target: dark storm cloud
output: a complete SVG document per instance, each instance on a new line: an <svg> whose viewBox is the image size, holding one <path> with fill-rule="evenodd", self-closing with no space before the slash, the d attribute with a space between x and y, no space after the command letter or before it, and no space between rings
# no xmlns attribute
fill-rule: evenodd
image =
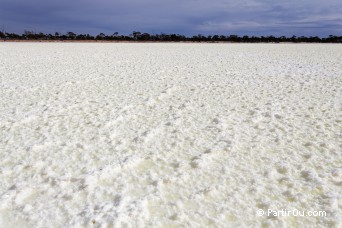
<svg viewBox="0 0 342 228"><path fill-rule="evenodd" d="M271 35L316 35L325 36L331 34L340 35L342 31L342 2L338 0L327 0L323 1L313 0L290 0L286 1L256 0L244 0L240 1L226 0L175 0L171 1L161 0L100 0L96 1L88 0L76 0L72 1L62 0L57 1L45 0L0 0L0 25L4 25L6 30L13 32L21 32L25 30L33 30L45 32L65 32L70 31L95 34L102 32L110 34L116 31L127 34L134 30L155 33L177 33L189 35L201 33L206 34Z"/></svg>

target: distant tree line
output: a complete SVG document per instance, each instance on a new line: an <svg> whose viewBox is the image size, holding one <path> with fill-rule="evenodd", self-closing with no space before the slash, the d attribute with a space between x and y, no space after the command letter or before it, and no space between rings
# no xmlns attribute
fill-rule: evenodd
<svg viewBox="0 0 342 228"><path fill-rule="evenodd" d="M307 37L303 36L298 37L296 36L288 37L282 36L278 37L274 36L254 36L222 35L210 35L206 36L201 34L190 37L178 34L151 34L134 31L129 35L120 35L116 31L112 35L108 35L101 33L95 36L87 34L77 34L73 32L67 32L65 35L57 32L53 34L36 33L31 31L25 31L22 35L0 31L0 39L5 40L50 40L52 41L57 40L66 41L70 40L79 41L93 40L104 41L144 41L167 42L184 42L182 41L191 42L250 42L254 43L263 42L271 42L275 43L286 42L328 43L342 43L342 36L337 36L331 35L327 37L323 38L316 36Z"/></svg>

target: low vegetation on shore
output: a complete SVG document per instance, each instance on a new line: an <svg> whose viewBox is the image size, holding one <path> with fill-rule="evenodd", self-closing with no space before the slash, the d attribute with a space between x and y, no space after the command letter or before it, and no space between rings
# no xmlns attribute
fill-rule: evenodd
<svg viewBox="0 0 342 228"><path fill-rule="evenodd" d="M0 39L5 40L37 40L66 41L70 40L75 41L90 41L94 40L99 41L140 41L163 42L251 42L255 43L260 42L288 42L327 43L342 43L342 36L337 36L331 35L327 37L323 38L316 36L307 37L303 36L298 37L296 36L289 37L283 36L278 37L270 35L271 36L255 36L221 35L210 35L206 36L201 34L193 36L186 36L178 34L151 34L134 31L129 35L120 35L117 31L111 35L108 35L101 33L95 36L87 34L77 34L73 32L68 32L65 34L58 33L50 34L38 33L30 31L26 31L22 34L9 33L2 31L0 34Z"/></svg>

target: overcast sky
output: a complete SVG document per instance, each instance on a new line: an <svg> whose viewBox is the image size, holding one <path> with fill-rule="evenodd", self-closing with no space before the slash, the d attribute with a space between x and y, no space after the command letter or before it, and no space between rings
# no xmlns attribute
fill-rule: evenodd
<svg viewBox="0 0 342 228"><path fill-rule="evenodd" d="M156 33L175 33L187 35L201 34L206 35L212 34L263 35L289 36L294 35L315 36L342 35L342 0L216 0L0 0L0 28L4 27L7 32L21 33L25 30L48 33L60 32L64 33L71 31L78 33L87 33L95 35L101 32L108 34L116 32L123 34L129 34L133 31Z"/></svg>

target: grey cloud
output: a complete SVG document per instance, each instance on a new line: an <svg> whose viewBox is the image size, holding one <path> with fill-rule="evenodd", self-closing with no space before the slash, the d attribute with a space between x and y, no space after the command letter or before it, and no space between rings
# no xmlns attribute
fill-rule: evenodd
<svg viewBox="0 0 342 228"><path fill-rule="evenodd" d="M200 34L222 34L273 35L318 35L323 36L331 34L340 35L341 29L342 2L335 0L318 1L300 0L277 1L267 0L244 0L240 1L226 0L175 0L171 1L161 0L101 0L95 1L87 0L61 1L41 0L0 0L0 25L4 24L7 30L15 32L21 32L25 29L33 28L45 32L53 32L57 30L61 32L72 31L80 33L87 33L96 34L100 32L111 33L115 31L127 34L134 30L144 31L152 33L179 33L187 35Z"/></svg>

